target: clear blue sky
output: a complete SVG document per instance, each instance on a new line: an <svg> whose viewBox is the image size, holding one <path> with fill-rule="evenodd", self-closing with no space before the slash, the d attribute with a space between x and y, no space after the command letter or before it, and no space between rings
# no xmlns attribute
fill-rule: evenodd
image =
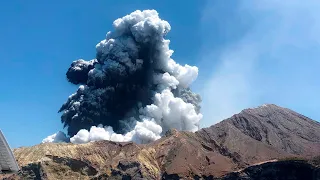
<svg viewBox="0 0 320 180"><path fill-rule="evenodd" d="M180 63L186 63L199 66L200 73L198 81L194 85L194 89L203 96L203 111L204 117L202 126L208 126L245 108L257 106L266 103L272 103L287 107L306 115L316 120L320 120L320 94L319 68L320 64L320 20L318 11L320 3L312 0L305 2L293 0L288 3L283 3L272 0L227 2L223 0L211 1L171 1L167 0L159 1L111 1L65 1L59 0L48 2L38 0L30 1L11 0L3 2L0 8L0 59L1 64L0 79L2 85L0 89L0 126L12 147L26 146L37 144L45 137L62 129L60 121L60 116L57 112L61 105L76 88L68 83L65 78L65 72L72 61L81 58L89 60L95 57L95 45L104 38L107 31L111 30L113 21L137 9L157 9L162 19L166 20L171 24L172 30L167 36L171 41L171 47L175 52L173 58Z"/></svg>

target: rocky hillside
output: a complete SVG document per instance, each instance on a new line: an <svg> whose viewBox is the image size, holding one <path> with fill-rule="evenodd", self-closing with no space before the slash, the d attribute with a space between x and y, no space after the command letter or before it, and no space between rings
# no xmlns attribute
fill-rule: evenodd
<svg viewBox="0 0 320 180"><path fill-rule="evenodd" d="M244 162L250 164L275 158L286 156L298 156L309 157L320 153L320 123L291 110L274 105L270 104L251 109L246 109L235 115L215 125L208 128L204 128L196 133L207 139L217 140L218 144L228 149L229 151L238 153Z"/></svg>
<svg viewBox="0 0 320 180"><path fill-rule="evenodd" d="M304 116L287 109L272 105L266 105L253 109L247 109L213 126L200 130L195 133L172 130L159 140L146 145L139 145L132 143L118 143L107 141L102 141L79 145L64 143L55 144L49 143L15 149L14 153L22 170L19 176L12 176L12 178L35 179L180 179L211 179L215 178L226 179L254 179L258 177L272 177L270 175L291 173L293 177L300 177L293 168L297 168L306 173L312 172L317 177L319 172L317 167L306 163L291 161L275 161L275 159L293 156L308 158L313 155L320 155L320 124ZM263 160L268 162L260 164ZM279 169L275 173L274 168Z"/></svg>
<svg viewBox="0 0 320 180"><path fill-rule="evenodd" d="M214 177L213 175L205 176L200 176L196 175L187 177L182 177L178 174L166 174L156 179L162 179L179 180L183 179L210 180L256 180L263 179L270 180L268 179L277 180L320 180L320 167L311 162L304 160L282 160L278 161L272 160L274 161L270 161L250 166L241 170L230 172L220 177ZM51 177L47 173L47 167L40 163L39 162L37 166L33 164L23 168L23 172L19 174L15 175L0 175L0 179L8 180L29 179L65 179L69 178L76 179L102 179L151 179L146 177L142 178L125 175L119 176L112 176L102 175L95 177L91 178L82 174L74 173L74 176L66 176L68 175ZM58 171L53 173L59 173ZM63 170L63 166L61 169Z"/></svg>
<svg viewBox="0 0 320 180"><path fill-rule="evenodd" d="M194 133L184 132L180 132L173 130L167 133L167 136L153 143L146 145L137 145L133 143L116 143L108 141L102 141L79 145L63 143L57 144L50 143L42 144L32 147L14 149L14 152L19 163L23 168L23 176L30 179L34 178L63 179L73 179L77 178L86 179L91 179L105 177L112 179L120 179L123 177L130 177L134 179L159 179L160 177L169 178L171 174L177 174L184 177L193 177L194 175L205 176L212 175L218 177L246 165L241 161L237 155L230 152L213 143L209 143L204 141Z"/></svg>
<svg viewBox="0 0 320 180"><path fill-rule="evenodd" d="M269 180L320 180L320 168L316 165L307 161L301 160L286 160L284 161L275 161L267 162L260 164L250 166L242 170L234 172L229 173L223 177L218 179L225 180L258 180L262 179Z"/></svg>

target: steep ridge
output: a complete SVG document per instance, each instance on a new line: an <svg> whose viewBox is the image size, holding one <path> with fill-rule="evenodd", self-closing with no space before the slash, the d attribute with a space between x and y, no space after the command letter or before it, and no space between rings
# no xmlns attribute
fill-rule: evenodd
<svg viewBox="0 0 320 180"><path fill-rule="evenodd" d="M270 162L270 160L294 156L309 157L313 155L320 155L320 123L312 120L291 110L273 105L266 105L251 109L247 109L211 127L202 129L195 133L187 132L182 132L172 129L162 138L152 143L144 145L138 145L134 143L117 143L109 141L101 141L84 144L56 143L47 143L29 147L15 148L14 153L19 164L23 168L19 176L23 179L180 179L211 179L219 177L225 179L233 176L244 179L262 175L258 173L262 170L283 167L279 174L291 167L304 167L308 172L318 168L312 167L294 162L286 167L280 163ZM263 161L269 161L267 165L253 165Z"/></svg>
<svg viewBox="0 0 320 180"><path fill-rule="evenodd" d="M275 161L267 162L251 166L239 171L229 173L220 179L224 180L255 180L259 179L282 180L320 180L320 168L315 164L311 162L303 160L286 160L284 161Z"/></svg>
<svg viewBox="0 0 320 180"><path fill-rule="evenodd" d="M218 142L220 146L226 147L229 151L238 153L241 157L243 161L249 164L286 156L299 156L308 157L320 154L320 123L310 119L289 109L280 107L272 104L270 104L257 107L259 108L246 109L235 115L211 127L202 129L196 133L203 137L208 137Z"/></svg>
<svg viewBox="0 0 320 180"><path fill-rule="evenodd" d="M101 141L78 145L65 143L54 144L52 143L41 144L36 146L20 148L13 150L20 165L25 167L24 177L28 178L27 175L34 174L32 177L39 177L41 173L49 179L67 179L79 177L89 179L107 177L111 179L126 177L137 179L158 179L165 174L170 178L170 174L178 174L183 177L192 177L196 175L206 176L213 175L218 177L245 165L242 161L233 159L232 155L228 154L226 150L222 150L218 145L213 145L204 141L194 133L188 132L180 132L176 130L170 130L167 135L159 140L147 145L139 145L132 143L116 143L108 141Z"/></svg>

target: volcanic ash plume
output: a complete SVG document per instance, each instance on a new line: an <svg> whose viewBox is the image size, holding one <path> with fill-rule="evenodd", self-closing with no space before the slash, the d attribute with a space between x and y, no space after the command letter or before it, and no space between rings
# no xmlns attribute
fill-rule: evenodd
<svg viewBox="0 0 320 180"><path fill-rule="evenodd" d="M179 130L197 131L202 117L200 113L200 96L192 92L189 87L198 76L198 67L186 65L182 66L170 58L174 51L169 49L170 40L164 38L171 28L169 23L159 18L157 11L153 10L137 11L118 19L113 22L114 30L107 33L106 38L96 45L96 59L86 61L81 59L73 62L66 73L68 81L79 86L78 90L63 104L59 112L62 112L61 121L67 129L72 143L84 143L99 140L126 141L134 141L138 143L147 143L160 138L162 134L171 128L175 128Z"/></svg>

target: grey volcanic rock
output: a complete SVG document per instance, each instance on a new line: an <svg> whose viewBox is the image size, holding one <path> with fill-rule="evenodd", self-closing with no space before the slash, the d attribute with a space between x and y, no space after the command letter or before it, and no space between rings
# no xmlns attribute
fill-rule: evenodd
<svg viewBox="0 0 320 180"><path fill-rule="evenodd" d="M231 173L220 179L224 180L261 180L316 180L320 180L320 169L305 161L301 161L287 160L288 161L268 162L262 164L251 166L241 171Z"/></svg>
<svg viewBox="0 0 320 180"><path fill-rule="evenodd" d="M289 109L280 107L272 104L259 106L258 108L246 109L215 125L201 130L197 133L203 136L207 136L216 141L221 146L226 147L229 151L238 153L243 158L241 159L249 164L286 156L300 156L307 157L320 154L320 123L310 119Z"/></svg>
<svg viewBox="0 0 320 180"><path fill-rule="evenodd" d="M309 162L304 160L284 160L282 161L272 161L250 166L241 170L231 172L221 177L215 177L211 175L209 176L201 176L195 175L190 179L199 180L320 180L320 168ZM178 180L182 179L177 174L173 174L169 175L165 173L162 179Z"/></svg>
<svg viewBox="0 0 320 180"><path fill-rule="evenodd" d="M289 109L284 108L274 105L264 105L260 107L253 109L247 109L242 112L241 115L235 115L234 119L232 123L246 134L259 141L290 153L298 155L312 155L315 153L319 153L320 143L320 123L319 123L308 118Z"/></svg>

